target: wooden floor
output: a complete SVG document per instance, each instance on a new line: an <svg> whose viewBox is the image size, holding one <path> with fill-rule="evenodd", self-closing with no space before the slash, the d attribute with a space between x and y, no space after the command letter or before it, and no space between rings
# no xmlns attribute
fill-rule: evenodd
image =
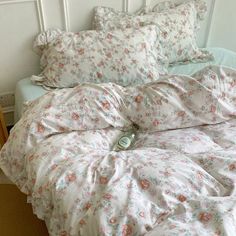
<svg viewBox="0 0 236 236"><path fill-rule="evenodd" d="M26 196L19 191L14 185L8 184L0 184L0 235L3 236L49 236L45 225L43 221L38 220L38 219L34 214L33 216L31 205L26 203Z"/></svg>

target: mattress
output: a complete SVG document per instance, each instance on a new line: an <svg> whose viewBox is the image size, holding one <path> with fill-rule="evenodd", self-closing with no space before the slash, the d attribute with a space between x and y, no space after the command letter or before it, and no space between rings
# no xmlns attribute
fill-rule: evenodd
<svg viewBox="0 0 236 236"><path fill-rule="evenodd" d="M19 120L22 114L24 108L24 104L29 101L31 101L43 95L48 91L43 88L43 87L35 85L32 83L30 77L29 77L21 80L17 83L15 93L15 110L14 117L15 123Z"/></svg>
<svg viewBox="0 0 236 236"><path fill-rule="evenodd" d="M226 49L220 48L206 48L211 52L212 52L216 60L205 63L190 64L184 65L180 65L172 67L169 68L169 73L174 74L179 74L190 75L201 69L206 66L211 65L222 65L234 68L236 69L236 53L232 51ZM21 116L25 102L31 101L41 96L47 92L43 87L36 85L32 84L30 77L20 80L17 84L15 94L15 122L17 122Z"/></svg>

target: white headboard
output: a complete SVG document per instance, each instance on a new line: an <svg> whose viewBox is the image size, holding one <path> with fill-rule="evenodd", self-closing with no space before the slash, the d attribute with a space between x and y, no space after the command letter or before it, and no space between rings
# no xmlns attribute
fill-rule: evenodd
<svg viewBox="0 0 236 236"><path fill-rule="evenodd" d="M122 11L133 12L146 4L154 4L164 0L89 0L0 0L0 30L1 34L0 41L0 93L13 92L15 89L15 85L18 80L31 75L39 73L39 58L32 50L32 43L35 36L41 31L51 28L58 28L70 31L77 31L91 28L92 16L94 7L99 5L112 7ZM198 38L199 45L204 47L207 43L211 24L211 18L214 7L215 0L207 0L208 6L208 17L202 24L202 28ZM180 2L185 0L174 0Z"/></svg>

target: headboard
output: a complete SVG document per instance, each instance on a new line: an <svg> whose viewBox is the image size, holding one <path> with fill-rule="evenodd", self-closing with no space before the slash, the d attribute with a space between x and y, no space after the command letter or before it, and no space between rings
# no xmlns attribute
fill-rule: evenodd
<svg viewBox="0 0 236 236"><path fill-rule="evenodd" d="M39 58L32 50L32 43L35 36L41 31L51 28L58 28L70 31L77 31L91 28L93 10L94 6L102 5L111 7L128 12L134 12L146 4L154 4L164 0L78 0L0 0L0 21L1 37L0 50L1 54L0 61L0 94L7 92L13 92L17 81L32 74L37 74L39 71ZM200 46L205 46L207 43L211 25L211 18L214 7L215 0L206 0L208 4L208 17L202 24L201 32L199 33L198 40ZM180 2L185 0L174 0Z"/></svg>

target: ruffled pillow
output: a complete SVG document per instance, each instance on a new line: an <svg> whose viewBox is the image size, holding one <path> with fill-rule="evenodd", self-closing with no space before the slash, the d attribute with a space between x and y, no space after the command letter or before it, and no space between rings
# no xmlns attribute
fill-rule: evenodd
<svg viewBox="0 0 236 236"><path fill-rule="evenodd" d="M96 83L113 82L125 86L141 84L151 82L159 78L159 74L165 74L167 65L166 60L162 52L161 46L157 46L160 33L158 28L152 25L136 29L131 28L123 30L118 30L106 32L90 31L83 31L78 33L66 32L55 30L44 32L37 37L34 45L35 49L41 53L41 63L42 73L38 76L33 76L32 80L36 83L47 87L56 88L73 87L82 83Z"/></svg>
<svg viewBox="0 0 236 236"><path fill-rule="evenodd" d="M33 49L37 54L41 56L40 61L40 67L42 70L46 67L48 63L47 58L47 54L45 53L43 53L49 46L54 41L62 34L62 31L59 29L52 29L41 33L37 36L33 44Z"/></svg>
<svg viewBox="0 0 236 236"><path fill-rule="evenodd" d="M137 28L145 25L154 24L158 27L161 33L159 42L163 48L164 54L168 59L170 65L179 64L183 64L193 62L205 62L213 59L212 54L205 50L198 48L196 41L196 34L200 24L200 20L203 19L206 12L206 6L204 1L188 1L182 4L177 5L170 1L157 4L153 9L147 7L142 9L141 11L135 14L130 14L118 11L114 9L106 7L95 7L94 21L93 23L96 30L102 30L106 31L110 30L132 28Z"/></svg>
<svg viewBox="0 0 236 236"><path fill-rule="evenodd" d="M158 12L160 13L164 11L168 11L169 9L173 9L184 3L177 3L173 1L165 1L163 2L158 3L153 7L152 7L149 5L145 7L144 7L137 13L140 14L146 14L152 12ZM200 21L204 20L207 12L207 3L203 0L191 0L189 1L185 1L185 3L189 2L193 2L194 5L197 11L197 20Z"/></svg>

